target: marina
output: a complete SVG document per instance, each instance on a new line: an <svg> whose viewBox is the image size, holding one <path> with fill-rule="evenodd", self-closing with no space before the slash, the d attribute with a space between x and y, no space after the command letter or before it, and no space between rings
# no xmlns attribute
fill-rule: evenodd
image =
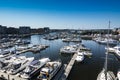
<svg viewBox="0 0 120 80"><path fill-rule="evenodd" d="M120 80L120 4L120 0L62 0L0 0L0 80Z"/></svg>
<svg viewBox="0 0 120 80"><path fill-rule="evenodd" d="M49 47L43 47L47 49L41 51L35 52L31 50L33 46L27 46L31 48L27 48L23 49L21 48L19 51L21 52L16 54L20 56L25 56L29 58L29 57L33 57L38 60L38 59L46 57L48 57L53 61L59 59L61 59L62 63L62 67L60 69L52 79L55 80L72 80L75 78L71 76L76 76L75 79L79 79L88 80L88 78L86 77L79 77L78 73L79 74L84 76L85 75L89 73L90 76L86 75L92 79L96 80L97 76L97 75L102 67L103 63L104 65L104 60L106 48L106 45L100 44L92 40L82 40L82 43L78 42L64 42L60 39L54 40L48 40L44 39L42 35L33 35L29 38L30 37L26 38L23 39L27 39L31 41L31 43L35 43L32 45L44 44L43 46L45 45L49 45ZM10 74L7 74L3 72L0 72L1 78L4 79L4 78L8 80L37 80L37 75L39 74L39 70L38 73L32 77L28 79L22 78L18 76ZM115 55L110 53L109 55L111 59L110 60L109 64L111 65L115 65L116 67L111 66L107 68L109 68L115 73L113 74L117 74L117 70L119 69L119 57L117 54L118 57L115 57ZM77 45L78 46L75 50L77 51L74 54L70 53L60 53L60 49L65 46L74 46L74 49ZM84 60L82 62L76 61L76 57L78 56L77 52L80 52L79 55L84 54ZM88 70L88 67L92 68ZM92 69L92 73L91 75L91 71ZM10 55L6 56L9 57L9 56ZM5 58L4 56L3 59ZM40 46L42 45L38 45ZM38 47L40 48L42 47ZM35 49L34 47L33 49ZM86 72L87 69L87 73ZM96 66L97 65L99 66ZM117 78L117 75L116 76Z"/></svg>

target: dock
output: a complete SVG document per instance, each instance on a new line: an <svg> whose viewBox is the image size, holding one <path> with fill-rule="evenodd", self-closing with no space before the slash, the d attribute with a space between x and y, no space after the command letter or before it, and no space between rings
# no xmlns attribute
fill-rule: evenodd
<svg viewBox="0 0 120 80"><path fill-rule="evenodd" d="M66 80L69 75L70 72L74 64L75 60L75 59L77 56L77 54L75 53L67 66L64 72L64 75L63 73L60 80Z"/></svg>
<svg viewBox="0 0 120 80"><path fill-rule="evenodd" d="M55 80L67 80L68 76L69 76L70 72L71 71L73 66L75 62L75 60L78 54L77 53L80 49L82 47L80 46L79 46L76 52L76 53L75 52L69 63L68 62L68 66L67 64L63 64L61 68L54 78L52 79ZM19 80L27 80L29 79L24 79L18 76L7 74L3 72L0 72L0 76L2 79L11 80L16 80L14 79ZM25 52L30 49L26 49L28 50L24 50L21 52Z"/></svg>
<svg viewBox="0 0 120 80"><path fill-rule="evenodd" d="M62 75L60 80L67 80L68 77L73 66L75 62L75 60L78 54L77 53L79 51L81 47L80 45L79 48L78 48L76 54L75 52L69 63L65 69L63 74Z"/></svg>

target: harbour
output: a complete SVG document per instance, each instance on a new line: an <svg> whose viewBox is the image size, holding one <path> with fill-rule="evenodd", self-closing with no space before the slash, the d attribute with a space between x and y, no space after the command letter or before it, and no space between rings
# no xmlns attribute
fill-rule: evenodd
<svg viewBox="0 0 120 80"><path fill-rule="evenodd" d="M68 0L12 0L0 0L0 80L120 80L120 4L120 0Z"/></svg>
<svg viewBox="0 0 120 80"><path fill-rule="evenodd" d="M105 49L106 45L102 44L100 44L92 40L84 40L83 38L81 42L63 42L62 39L51 40L47 40L43 38L43 35L32 35L32 36L25 38L23 38L31 41L29 42L35 45L41 44L48 45L50 46L41 51L35 52L35 53L28 49L28 51L27 52L23 50L24 51L20 53L17 55L29 57L34 57L36 59L45 58L43 57L48 57L53 61L59 59L63 60L62 61L62 64L63 66L58 73L57 75L56 73L56 77L53 77L53 80L57 80L55 79L62 80L76 80L80 79L85 80L91 79L92 80L96 80L98 74L102 68L104 63L105 55L106 50ZM78 54L62 54L60 53L60 49L65 46L75 45L77 44L79 43L83 44L86 48L90 49L92 53L92 56L90 53L90 56L85 56L85 59L81 62L76 62L75 59L77 55ZM110 52L109 56L108 61L109 59L108 67L110 70L114 72L116 75L119 68L119 58L117 54L117 58L114 52L112 55ZM7 80L12 80L14 78L16 80L28 80L26 79L20 78L16 76L12 75L7 75L1 72L2 75L4 75L9 78L11 78ZM37 77L33 77L29 80L36 80ZM80 47L76 49L77 53L80 49L84 49ZM88 77L83 77L86 75ZM1 78L3 79L2 76ZM80 76L81 74L81 78Z"/></svg>

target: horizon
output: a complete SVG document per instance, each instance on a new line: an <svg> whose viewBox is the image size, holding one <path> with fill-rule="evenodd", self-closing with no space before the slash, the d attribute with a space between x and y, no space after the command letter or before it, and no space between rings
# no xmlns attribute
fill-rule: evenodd
<svg viewBox="0 0 120 80"><path fill-rule="evenodd" d="M120 27L120 22L119 24L120 18L120 4L119 6L120 1L118 0L78 0L68 0L70 1L64 0L42 0L3 0L1 2L0 0L1 5L0 6L0 25L11 27L19 28L19 26L29 26L32 28L39 28L48 27L51 29L107 29L108 27L108 22L110 19L111 23L111 27L112 29L118 27Z"/></svg>

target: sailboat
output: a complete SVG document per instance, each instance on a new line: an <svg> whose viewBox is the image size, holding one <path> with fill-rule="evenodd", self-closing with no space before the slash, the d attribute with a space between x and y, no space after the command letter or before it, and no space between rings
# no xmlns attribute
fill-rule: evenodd
<svg viewBox="0 0 120 80"><path fill-rule="evenodd" d="M108 67L107 63L108 65L108 49L105 55L107 55L105 57L105 61L104 66L102 70L98 75L97 80L115 80L115 74L114 76L113 72L107 70L107 65ZM109 34L110 24L110 20L109 22L109 26L108 33L107 46L108 48L109 46L108 42L109 38Z"/></svg>

